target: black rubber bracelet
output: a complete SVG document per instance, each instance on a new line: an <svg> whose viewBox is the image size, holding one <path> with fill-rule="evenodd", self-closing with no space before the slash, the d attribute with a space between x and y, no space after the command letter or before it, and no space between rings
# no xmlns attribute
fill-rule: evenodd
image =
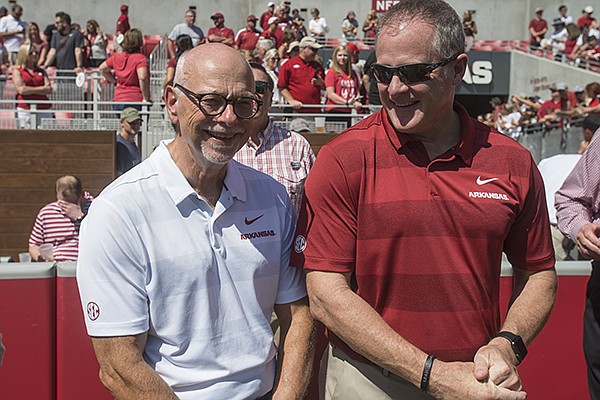
<svg viewBox="0 0 600 400"><path fill-rule="evenodd" d="M427 392L431 373L432 366L435 359L436 358L432 355L428 355L428 356L425 362L423 371L420 384L420 388L423 392Z"/></svg>

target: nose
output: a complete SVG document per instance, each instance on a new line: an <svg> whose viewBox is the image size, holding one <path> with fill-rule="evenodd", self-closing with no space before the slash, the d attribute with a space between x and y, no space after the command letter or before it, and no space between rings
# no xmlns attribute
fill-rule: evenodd
<svg viewBox="0 0 600 400"><path fill-rule="evenodd" d="M397 94L401 94L407 92L409 89L408 85L402 82L398 75L394 74L388 86L388 90L390 97L392 97Z"/></svg>
<svg viewBox="0 0 600 400"><path fill-rule="evenodd" d="M229 125L234 123L237 122L238 118L234 111L233 106L233 105L234 104L228 103L222 113L214 118L215 121L218 121L223 122Z"/></svg>

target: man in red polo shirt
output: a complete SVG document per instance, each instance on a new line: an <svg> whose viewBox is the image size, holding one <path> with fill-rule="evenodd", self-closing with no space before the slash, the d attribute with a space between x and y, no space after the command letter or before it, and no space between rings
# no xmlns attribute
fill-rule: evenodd
<svg viewBox="0 0 600 400"><path fill-rule="evenodd" d="M596 27L596 20L593 16L592 18L592 12L593 14L594 10L592 6L588 5L582 11L582 16L578 19L577 24L580 29L585 25L589 26L590 27Z"/></svg>
<svg viewBox="0 0 600 400"><path fill-rule="evenodd" d="M535 12L535 18L531 20L529 25L530 39L530 47L534 48L538 48L547 31L547 21L542 18L543 12L544 10L541 8L537 8Z"/></svg>
<svg viewBox="0 0 600 400"><path fill-rule="evenodd" d="M317 52L322 46L313 37L307 36L300 41L300 51L299 55L290 59L281 68L278 82L278 86L282 95L285 99L293 108L295 112L306 113L312 113L319 112L317 108L311 107L303 108L304 105L316 105L321 104L321 90L325 88L324 81L324 69L315 59Z"/></svg>
<svg viewBox="0 0 600 400"><path fill-rule="evenodd" d="M235 41L235 48L239 50L247 50L251 51L255 49L257 43L260 36L260 33L256 30L256 26L257 18L253 15L249 15L247 18L247 26L243 29L238 32Z"/></svg>
<svg viewBox="0 0 600 400"><path fill-rule="evenodd" d="M213 21L215 26L210 28L207 35L209 42L215 42L233 46L234 42L234 34L233 30L224 26L224 14L218 12L210 17Z"/></svg>
<svg viewBox="0 0 600 400"><path fill-rule="evenodd" d="M267 30L269 23L269 19L273 16L274 12L275 4L274 2L268 2L266 11L262 13L260 18L259 25L262 29L262 31L263 31Z"/></svg>
<svg viewBox="0 0 600 400"><path fill-rule="evenodd" d="M120 9L121 13L117 20L116 25L116 37L120 34L124 34L128 31L130 30L130 26L128 18L128 6L124 4L120 7Z"/></svg>
<svg viewBox="0 0 600 400"><path fill-rule="evenodd" d="M547 320L555 298L557 277L542 179L530 153L513 140L472 119L461 105L453 99L467 67L461 19L443 0L404 0L391 8L381 22L376 48L377 63L372 66L383 108L323 146L306 182L304 202L300 212L291 264L305 269L312 314L328 328L329 345L325 381L325 399L520 399L526 398L515 366L522 361L531 342ZM514 294L505 322L501 324L499 301L500 271L503 251L514 269Z"/></svg>

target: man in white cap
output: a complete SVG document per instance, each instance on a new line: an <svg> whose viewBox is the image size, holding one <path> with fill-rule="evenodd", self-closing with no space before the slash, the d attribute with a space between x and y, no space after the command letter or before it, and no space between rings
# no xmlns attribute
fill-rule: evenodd
<svg viewBox="0 0 600 400"><path fill-rule="evenodd" d="M136 142L137 135L140 133L140 129L142 122L139 112L135 108L129 107L121 111L120 122L121 128L117 135L116 156L116 164L115 168L117 177L121 175L142 161L140 155Z"/></svg>
<svg viewBox="0 0 600 400"><path fill-rule="evenodd" d="M595 18L591 16L594 10L592 6L588 4L582 11L582 16L578 19L577 24L580 29L585 25L589 26L590 28L594 28L597 26L597 22Z"/></svg>
<svg viewBox="0 0 600 400"><path fill-rule="evenodd" d="M259 26L261 29L261 31L266 31L268 27L270 18L273 17L274 7L275 9L275 3L273 2L269 2L268 4L267 2L267 7L266 11L261 14L259 21Z"/></svg>
<svg viewBox="0 0 600 400"><path fill-rule="evenodd" d="M304 105L317 105L321 104L321 90L325 88L324 81L324 70L321 64L315 61L316 53L322 46L313 37L307 36L300 41L300 52L297 56L292 58L281 67L278 84L282 95L285 99L293 108L295 112L308 113L313 113L318 110L314 108L303 108Z"/></svg>

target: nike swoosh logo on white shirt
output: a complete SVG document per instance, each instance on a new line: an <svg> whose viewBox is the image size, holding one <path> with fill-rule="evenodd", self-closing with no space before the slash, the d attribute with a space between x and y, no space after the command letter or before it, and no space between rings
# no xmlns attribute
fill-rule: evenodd
<svg viewBox="0 0 600 400"><path fill-rule="evenodd" d="M484 185L493 181L498 180L498 178L493 178L482 180L480 176L478 176L476 182L479 185Z"/></svg>

